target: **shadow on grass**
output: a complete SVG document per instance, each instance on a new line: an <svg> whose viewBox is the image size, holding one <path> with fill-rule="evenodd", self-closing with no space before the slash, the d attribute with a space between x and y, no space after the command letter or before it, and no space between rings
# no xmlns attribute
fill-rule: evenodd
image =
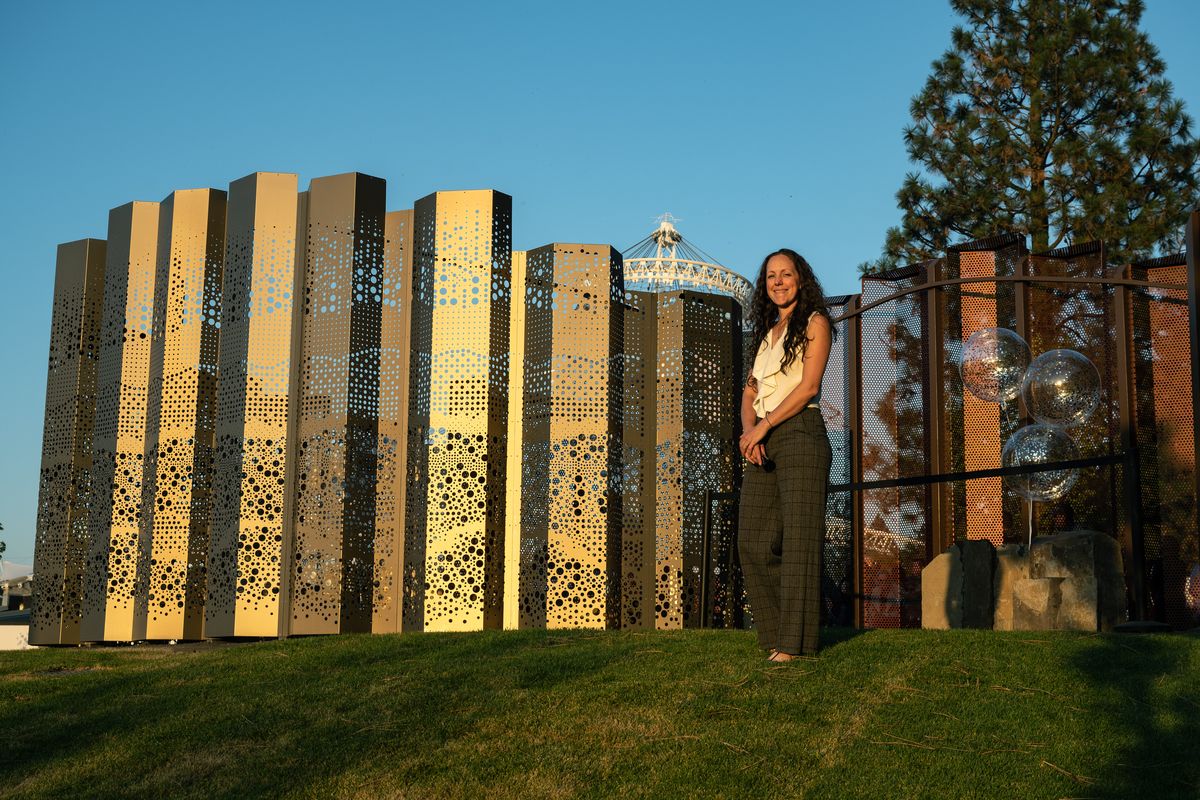
<svg viewBox="0 0 1200 800"><path fill-rule="evenodd" d="M820 638L819 642L820 648L819 655L835 649L839 646L869 632L868 629L845 627L827 627L823 626L820 630Z"/></svg>
<svg viewBox="0 0 1200 800"><path fill-rule="evenodd" d="M620 654L620 648L560 647L552 660L544 658L543 637L426 635L398 637L363 637L349 648L344 637L273 643L162 658L98 658L82 653L78 671L49 674L41 671L6 677L0 687L8 696L0 705L0 726L13 733L0 753L0 782L25 797L254 796L304 790L333 776L391 763L401 773L412 770L415 783L437 768L437 751L505 715L508 698L527 690L542 692L566 684L590 680Z"/></svg>
<svg viewBox="0 0 1200 800"><path fill-rule="evenodd" d="M1079 792L1093 798L1200 798L1200 763L1195 756L1200 735L1200 677L1191 661L1192 649L1183 637L1167 635L1132 636L1112 635L1097 638L1095 645L1076 653L1071 661L1081 674L1094 710L1105 717L1110 730L1119 731L1128 743L1118 749L1119 757L1111 763L1096 765L1093 783Z"/></svg>

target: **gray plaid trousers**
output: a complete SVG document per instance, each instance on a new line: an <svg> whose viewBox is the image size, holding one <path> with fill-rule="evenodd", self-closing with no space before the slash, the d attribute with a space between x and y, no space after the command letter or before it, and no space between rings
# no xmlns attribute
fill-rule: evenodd
<svg viewBox="0 0 1200 800"><path fill-rule="evenodd" d="M760 647L794 655L815 653L818 647L821 595L821 555L825 530L826 493L832 453L820 409L809 407L771 430L764 445L771 463L764 467L746 463L741 491L738 532L738 550Z"/></svg>

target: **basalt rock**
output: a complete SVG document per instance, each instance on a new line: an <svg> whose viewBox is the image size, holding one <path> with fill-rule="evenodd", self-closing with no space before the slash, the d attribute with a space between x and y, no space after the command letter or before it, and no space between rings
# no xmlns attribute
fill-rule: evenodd
<svg viewBox="0 0 1200 800"><path fill-rule="evenodd" d="M993 596L995 604L994 608L993 625L994 630L1014 630L1014 588L1017 581L1026 578L1028 574L1027 551L1026 545L1010 544L996 548L996 559L993 577Z"/></svg>
<svg viewBox="0 0 1200 800"><path fill-rule="evenodd" d="M922 571L921 579L922 591L922 627L930 629L950 629L962 627L962 580L963 576L961 550L955 546L935 557Z"/></svg>
<svg viewBox="0 0 1200 800"><path fill-rule="evenodd" d="M960 547L963 573L962 628L989 629L993 627L994 600L993 595L993 573L995 568L996 550L989 540L962 541L954 546Z"/></svg>
<svg viewBox="0 0 1200 800"><path fill-rule="evenodd" d="M1108 631L1123 620L1125 612L1125 591L1120 549L1113 537L1093 531L1075 531L1035 540L1028 553L1023 545L1007 545L997 549L985 540L958 543L929 564L922 576L923 627L941 628L980 627L1001 630L1059 630Z"/></svg>
<svg viewBox="0 0 1200 800"><path fill-rule="evenodd" d="M1044 612L1048 618L1025 618L1029 627L1021 626L1021 615L1017 614L1016 629L1048 629L1094 631L1109 631L1124 618L1125 590L1120 549L1116 540L1105 534L1088 531L1073 531L1035 540L1029 556L1029 579L1058 582L1058 601Z"/></svg>

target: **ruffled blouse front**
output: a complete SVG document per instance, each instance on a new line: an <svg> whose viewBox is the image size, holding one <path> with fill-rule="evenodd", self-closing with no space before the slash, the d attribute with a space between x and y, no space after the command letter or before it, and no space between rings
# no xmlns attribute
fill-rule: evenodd
<svg viewBox="0 0 1200 800"><path fill-rule="evenodd" d="M760 419L779 406L795 387L802 382L804 368L803 361L798 354L785 372L781 365L785 354L784 343L786 331L780 335L773 346L770 341L770 331L760 344L751 372L757 383L757 392L753 405L756 416ZM809 402L809 407L819 407L819 397L815 397Z"/></svg>

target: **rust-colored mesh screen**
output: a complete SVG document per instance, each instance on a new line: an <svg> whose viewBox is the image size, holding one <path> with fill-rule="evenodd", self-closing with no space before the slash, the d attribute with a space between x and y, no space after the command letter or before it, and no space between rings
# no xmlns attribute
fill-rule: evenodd
<svg viewBox="0 0 1200 800"><path fill-rule="evenodd" d="M1034 358L1056 348L1076 350L1091 360L1100 375L1100 404L1085 422L1067 429L1083 458L1115 454L1121 451L1116 323L1113 287L1097 283L1035 283L1028 286L1027 336ZM1098 467L1079 470L1079 479L1062 499L1034 504L1034 535L1054 534L1070 528L1105 532L1118 537L1123 491L1120 468ZM1101 278L1107 274L1100 247L1079 247L1044 255L1029 256L1030 275Z"/></svg>
<svg viewBox="0 0 1200 800"><path fill-rule="evenodd" d="M866 486L829 494L824 585L826 619L837 622L845 583L856 587L861 604L861 622L869 628L919 625L920 570L932 555L954 541L987 539L998 545L1073 530L1097 530L1121 542L1132 614L1144 597L1146 616L1183 628L1200 623L1200 533L1197 521L1186 266L1182 255L1157 259L1116 274L1106 267L1102 245L1088 243L1030 256L1020 236L1007 235L958 246L942 260L863 279L862 306L922 285L926 276L940 280L978 279L900 296L859 315L858 349L835 347L824 385L823 409L835 455L830 484ZM1014 492L1004 478L971 474L1000 468L1004 444L1021 428L1035 421L1022 399L988 403L965 388L958 368L966 341L979 330L996 327L1012 329L1029 343L1033 359L1054 349L1076 350L1095 365L1100 381L1097 407L1086 420L1063 428L1076 445L1078 457L1103 463L1076 468L1076 481L1062 498L1031 503ZM1176 285L1177 289L1124 288L1110 281L1121 276ZM854 531L846 540L860 545L857 555L838 535L842 529ZM840 298L834 316L845 313L853 298ZM1042 279L1027 283L1000 279L1025 276ZM861 457L857 471L847 453ZM853 321L838 328L854 333Z"/></svg>
<svg viewBox="0 0 1200 800"><path fill-rule="evenodd" d="M1016 287L1010 283L985 281L945 287L938 298L943 357L941 371L943 403L930 411L940 418L942 469L948 473L999 468L1003 443L1020 422L1017 402L999 403L984 401L964 387L959 369L963 345L979 330L998 327L1016 330ZM944 499L943 523L946 527L943 542L985 539L999 545L1019 537L1014 531L1014 519L1019 517L1019 502L1004 490L1002 478L988 477L949 483L935 489ZM946 278L976 278L1017 274L1025 248L1015 237L1007 237L985 249L962 249L951 253L939 266L939 276Z"/></svg>
<svg viewBox="0 0 1200 800"><path fill-rule="evenodd" d="M853 624L853 579L852 514L853 494L848 490L829 492L827 499L826 530L823 551L822 580L822 620L824 624L846 626ZM821 407L833 453L829 479L830 486L852 482L853 422L850 418L850 393L849 368L857 361L849 349L852 344L848 331L851 321L842 321L835 326L836 338L832 347L821 389ZM852 297L829 298L829 311L835 319L850 309Z"/></svg>
<svg viewBox="0 0 1200 800"><path fill-rule="evenodd" d="M1195 515L1195 455L1192 424L1191 365L1187 296L1184 290L1139 289L1132 292L1131 305L1139 466L1139 483L1142 509L1147 615L1177 627L1190 627L1200 623L1200 542ZM1132 269L1133 278L1187 285L1186 265L1180 264Z"/></svg>
<svg viewBox="0 0 1200 800"><path fill-rule="evenodd" d="M927 436L924 404L926 366L925 293L913 293L861 314L861 451L863 481L876 481L927 474ZM920 624L920 572L927 560L928 518L928 486L864 489L860 500L864 523L862 557L863 624L868 627L908 627ZM863 280L862 301L864 305L924 280L924 271L918 267Z"/></svg>

